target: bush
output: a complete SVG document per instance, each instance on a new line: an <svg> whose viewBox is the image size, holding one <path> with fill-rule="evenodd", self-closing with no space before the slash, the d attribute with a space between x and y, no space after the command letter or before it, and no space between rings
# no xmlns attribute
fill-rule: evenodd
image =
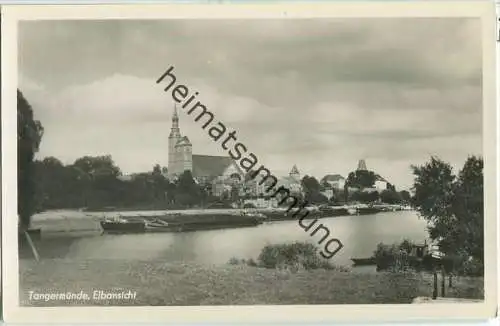
<svg viewBox="0 0 500 326"><path fill-rule="evenodd" d="M234 265L247 265L253 267L260 267L272 269L289 269L293 271L297 271L300 269L308 270L319 269L333 270L345 272L350 271L346 267L334 265L318 255L317 249L313 244L304 242L294 242L296 243L286 244L268 245L263 248L256 262L253 258L247 260L234 257L229 260L227 264Z"/></svg>
<svg viewBox="0 0 500 326"><path fill-rule="evenodd" d="M458 275L473 276L483 276L484 274L484 264L483 262L476 259L470 258L469 259L463 258L463 260L458 262L457 265L459 265L456 271Z"/></svg>
<svg viewBox="0 0 500 326"><path fill-rule="evenodd" d="M414 260L410 255L413 243L405 239L402 243L398 244L387 245L382 243L378 244L374 255L377 267L377 271L407 271L411 269L432 271L435 268L441 268L430 255L425 256L421 261ZM484 276L484 263L480 260L469 257L457 255L447 255L440 262L448 273L465 276Z"/></svg>
<svg viewBox="0 0 500 326"><path fill-rule="evenodd" d="M302 268L307 270L314 269L324 269L346 271L347 269L330 264L328 261L320 257L317 252L317 248L313 244L305 242L294 242L296 243L286 244L268 245L263 248L258 258L258 265L267 268L292 267L297 268Z"/></svg>
<svg viewBox="0 0 500 326"><path fill-rule="evenodd" d="M412 247L412 243L406 239L402 243L398 244L387 245L382 243L379 243L375 252L374 251L374 255L377 267L377 271L386 270L397 272L405 271L409 270L410 266L410 261L409 256Z"/></svg>
<svg viewBox="0 0 500 326"><path fill-rule="evenodd" d="M250 259L246 261L246 263L247 265L253 267L257 267L258 265L256 261L255 263L255 260L251 258Z"/></svg>

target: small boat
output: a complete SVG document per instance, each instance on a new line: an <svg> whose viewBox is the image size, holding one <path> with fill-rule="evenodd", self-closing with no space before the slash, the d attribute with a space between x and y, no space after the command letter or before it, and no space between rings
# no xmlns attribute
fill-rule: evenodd
<svg viewBox="0 0 500 326"><path fill-rule="evenodd" d="M115 217L113 218L107 218L100 222L100 224L103 230L108 233L140 233L145 231L146 225L144 221L136 220L129 220L119 217Z"/></svg>
<svg viewBox="0 0 500 326"><path fill-rule="evenodd" d="M375 257L371 257L369 258L351 258L355 266L361 266L376 265L376 262Z"/></svg>
<svg viewBox="0 0 500 326"><path fill-rule="evenodd" d="M241 211L241 216L251 217L255 219L259 222L266 220L268 218L267 216L263 214L258 212L244 211L242 213Z"/></svg>
<svg viewBox="0 0 500 326"><path fill-rule="evenodd" d="M347 208L347 211L349 215L357 215L358 213L358 209L355 207L351 207Z"/></svg>

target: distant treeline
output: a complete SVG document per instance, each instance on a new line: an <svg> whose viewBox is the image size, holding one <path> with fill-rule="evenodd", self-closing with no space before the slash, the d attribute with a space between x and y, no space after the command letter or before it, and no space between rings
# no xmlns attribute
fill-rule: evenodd
<svg viewBox="0 0 500 326"><path fill-rule="evenodd" d="M157 164L150 171L134 175L130 180L124 180L120 177L121 173L119 168L114 162L110 155L104 156L85 156L78 159L73 164L65 165L57 158L51 157L33 161L33 173L35 192L36 211L52 209L75 208L103 209L107 207L153 209L204 207L217 203L228 206L232 203L260 196L247 193L241 194L240 189L241 185L235 185L230 190L218 197L211 196L211 184L201 185L197 184L188 170L176 180L172 181L165 177L166 169ZM381 192L368 192L358 191L345 194L343 190L334 190L333 195L329 198L323 194L328 185L319 183L315 177L305 176L301 181L304 191L303 195L304 199L313 204L340 204L346 201L373 202L380 201L391 204L409 202L411 196L406 192L397 192L393 189L388 189ZM354 178L350 185L358 181Z"/></svg>
<svg viewBox="0 0 500 326"><path fill-rule="evenodd" d="M122 180L120 170L109 155L92 157L88 156L77 159L73 164L65 165L54 157L49 157L39 161L34 161L35 194L37 211L52 209L69 208L81 208L100 209L108 207L143 207L143 209L160 209L170 207L189 207L203 204L211 199L207 191L195 183L189 171L183 174L175 183L168 180L163 174L160 166L156 165L151 172L139 173L129 180Z"/></svg>

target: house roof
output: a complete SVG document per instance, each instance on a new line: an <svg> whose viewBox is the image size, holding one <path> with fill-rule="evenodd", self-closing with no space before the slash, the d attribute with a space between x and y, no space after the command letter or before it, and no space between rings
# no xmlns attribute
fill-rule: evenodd
<svg viewBox="0 0 500 326"><path fill-rule="evenodd" d="M333 182L338 181L344 179L345 179L342 175L336 174L328 174L323 177L321 181L328 181Z"/></svg>
<svg viewBox="0 0 500 326"><path fill-rule="evenodd" d="M374 176L376 177L376 181L388 182L387 181L387 180L381 176L377 174Z"/></svg>
<svg viewBox="0 0 500 326"><path fill-rule="evenodd" d="M221 176L224 172L234 161L230 157L222 156L196 155L192 155L192 160L193 168L192 173L194 177L212 177ZM236 165L238 169L240 168Z"/></svg>

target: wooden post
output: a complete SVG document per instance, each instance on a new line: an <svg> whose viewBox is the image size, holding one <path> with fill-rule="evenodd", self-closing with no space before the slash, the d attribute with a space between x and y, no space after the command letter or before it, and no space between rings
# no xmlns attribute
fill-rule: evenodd
<svg viewBox="0 0 500 326"><path fill-rule="evenodd" d="M32 250L32 252L37 262L39 261L39 255L29 234L26 229L26 231L24 231L25 236Z"/></svg>
<svg viewBox="0 0 500 326"><path fill-rule="evenodd" d="M438 280L437 273L435 269L434 268L433 275L433 291L432 298L434 301L437 297L438 293L438 284L437 286Z"/></svg>
<svg viewBox="0 0 500 326"><path fill-rule="evenodd" d="M442 280L441 278L441 293L442 297L445 297L445 281L446 275L445 270L443 264L441 267Z"/></svg>

